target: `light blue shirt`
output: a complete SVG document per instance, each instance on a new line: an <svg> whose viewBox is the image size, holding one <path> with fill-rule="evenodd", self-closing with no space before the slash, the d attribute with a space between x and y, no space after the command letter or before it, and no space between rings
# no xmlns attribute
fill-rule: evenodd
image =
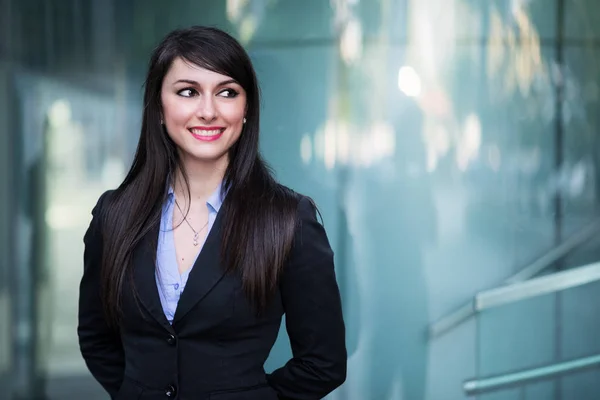
<svg viewBox="0 0 600 400"><path fill-rule="evenodd" d="M172 323L179 299L185 288L188 278L193 266L182 274L179 273L173 230L173 213L175 205L175 195L172 188L169 188L167 199L163 205L157 250L157 266L155 277L160 299L164 313L169 323ZM208 210L208 219L207 232L204 239L199 243L197 252L194 258L195 262L213 225L222 204L221 189L221 184L211 196L210 196L206 203ZM184 222L180 229L189 229L189 226Z"/></svg>

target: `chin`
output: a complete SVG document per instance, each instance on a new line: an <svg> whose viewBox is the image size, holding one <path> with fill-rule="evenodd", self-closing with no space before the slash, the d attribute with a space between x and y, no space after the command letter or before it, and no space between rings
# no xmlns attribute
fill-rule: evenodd
<svg viewBox="0 0 600 400"><path fill-rule="evenodd" d="M200 142L195 139L189 140L191 138L186 138L181 141L181 146L179 146L180 153L185 161L208 163L213 163L220 162L223 158L227 158L229 147L230 149L228 138L222 136L219 140L212 142L208 142L204 143Z"/></svg>
<svg viewBox="0 0 600 400"><path fill-rule="evenodd" d="M209 163L216 163L223 159L227 157L227 152L219 151L186 151L187 158L196 162Z"/></svg>

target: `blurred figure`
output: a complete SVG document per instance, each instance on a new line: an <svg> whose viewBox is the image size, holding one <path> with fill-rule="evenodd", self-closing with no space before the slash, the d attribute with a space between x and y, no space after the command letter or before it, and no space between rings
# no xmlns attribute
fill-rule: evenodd
<svg viewBox="0 0 600 400"><path fill-rule="evenodd" d="M374 363L370 369L372 399L389 399L395 382L401 381L403 400L423 400L425 395L427 352L426 330L428 321L427 288L423 269L422 248L435 237L435 211L429 185L425 175L425 155L422 137L423 116L419 107L412 99L399 93L400 101L394 102L400 110L394 114L393 124L396 134L396 148L395 157L387 168L391 168L390 174L373 171L372 180L367 188L370 201L368 206L366 232L369 237L371 269L373 273L377 292L373 294L372 310L375 316L371 340Z"/></svg>
<svg viewBox="0 0 600 400"><path fill-rule="evenodd" d="M412 98L399 94L391 102L394 106L392 123L396 133L395 155L392 159L382 160L371 167L357 172L357 190L361 190L364 201L360 226L362 231L356 240L362 248L363 277L370 282L365 286L373 290L365 293L366 310L361 336L365 337L369 363L367 368L368 380L368 391L365 398L379 400L391 399L397 386L400 385L401 398L407 400L421 400L425 399L427 355L428 294L423 268L422 253L424 246L434 240L436 228L435 208L425 172L425 154L421 136L423 117L421 110Z"/></svg>

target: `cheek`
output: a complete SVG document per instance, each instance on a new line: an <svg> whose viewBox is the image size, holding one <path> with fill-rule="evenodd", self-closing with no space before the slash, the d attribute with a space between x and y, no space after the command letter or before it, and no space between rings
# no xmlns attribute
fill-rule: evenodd
<svg viewBox="0 0 600 400"><path fill-rule="evenodd" d="M225 108L222 110L222 114L229 124L234 126L239 127L243 124L243 119L245 115L245 108L238 105L233 105L230 107Z"/></svg>
<svg viewBox="0 0 600 400"><path fill-rule="evenodd" d="M189 112L183 107L164 107L164 117L167 124L172 126L175 125L180 125L184 124L189 118Z"/></svg>
<svg viewBox="0 0 600 400"><path fill-rule="evenodd" d="M192 107L184 102L178 101L167 96L163 97L163 112L165 121L169 126L185 124L193 114L193 107Z"/></svg>

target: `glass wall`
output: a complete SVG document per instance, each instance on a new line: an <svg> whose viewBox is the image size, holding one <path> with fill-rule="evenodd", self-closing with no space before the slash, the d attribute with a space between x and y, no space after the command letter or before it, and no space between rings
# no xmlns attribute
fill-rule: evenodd
<svg viewBox="0 0 600 400"><path fill-rule="evenodd" d="M248 48L259 76L263 92L262 149L281 182L316 199L334 249L348 332L349 380L329 398L335 400L450 400L467 398L463 383L600 354L596 337L600 327L595 280L486 310L471 300L480 292L503 286L510 277L567 242L579 243L526 278L573 272L600 259L600 242L580 240L598 218L599 117L598 6L593 0L303 0L152 1L2 0L0 51L0 351L0 388L0 398L34 398L44 391L52 398L104 396L87 372L79 354L76 337L76 298L82 270L82 237L99 193L120 183L131 159L139 130L143 76L151 48L169 29L194 24L214 25L233 33ZM481 391L478 399L596 399L600 394L598 369ZM268 371L284 363L291 354L284 328L265 367Z"/></svg>
<svg viewBox="0 0 600 400"><path fill-rule="evenodd" d="M0 387L4 388L8 386L10 379L11 355L10 351L11 347L11 306L9 293L10 287L9 276L11 246L10 241L10 214L8 190L10 186L11 156L10 147L11 143L9 135L3 134L9 130L6 118L0 118L0 125L0 170ZM5 65L0 64L0 109L6 110L8 106L8 93L7 89L8 77ZM6 399L7 393L1 393L0 399Z"/></svg>

